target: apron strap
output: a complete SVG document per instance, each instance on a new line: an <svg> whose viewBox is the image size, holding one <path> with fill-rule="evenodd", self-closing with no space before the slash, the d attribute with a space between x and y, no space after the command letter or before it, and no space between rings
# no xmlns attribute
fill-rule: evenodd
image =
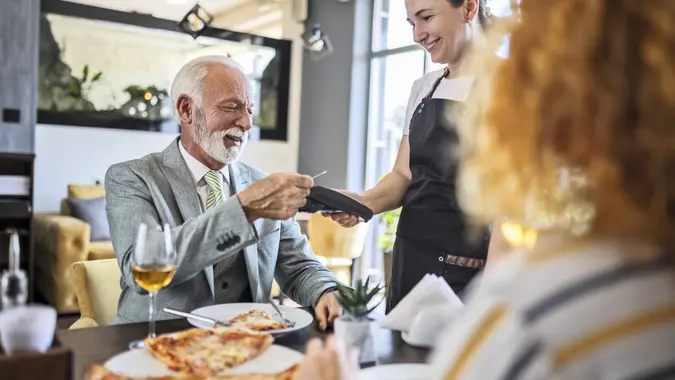
<svg viewBox="0 0 675 380"><path fill-rule="evenodd" d="M444 70L442 75L438 78L435 81L431 89L428 93L423 99L427 99L431 98L431 97L443 79L448 76L449 72L449 68L446 66Z"/></svg>

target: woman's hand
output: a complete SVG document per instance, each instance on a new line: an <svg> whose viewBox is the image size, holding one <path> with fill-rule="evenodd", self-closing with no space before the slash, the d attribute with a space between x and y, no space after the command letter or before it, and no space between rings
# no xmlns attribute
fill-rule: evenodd
<svg viewBox="0 0 675 380"><path fill-rule="evenodd" d="M341 225L342 227L349 228L353 227L361 222L361 219L357 215L341 212L343 213L322 213L323 216L331 219ZM368 206L362 197L358 194L346 191L340 191L344 194L347 195Z"/></svg>
<svg viewBox="0 0 675 380"><path fill-rule="evenodd" d="M353 350L349 352L337 346L334 338L332 335L327 338L325 345L320 339L314 338L307 344L305 357L301 363L294 380L349 380L358 378L358 350Z"/></svg>
<svg viewBox="0 0 675 380"><path fill-rule="evenodd" d="M322 213L323 216L331 219L341 225L342 227L349 228L353 227L359 223L360 223L361 219L356 215L348 213Z"/></svg>

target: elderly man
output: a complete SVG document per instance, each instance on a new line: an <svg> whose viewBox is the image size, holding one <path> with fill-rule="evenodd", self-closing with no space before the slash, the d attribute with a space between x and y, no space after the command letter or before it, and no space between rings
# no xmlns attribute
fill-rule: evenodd
<svg viewBox="0 0 675 380"><path fill-rule="evenodd" d="M154 227L169 223L177 257L177 268L172 283L158 293L157 305L187 311L206 305L236 302L265 302L270 295L274 277L284 293L300 304L314 307L320 328L325 329L342 311L335 298L336 279L314 256L293 217L299 207L303 205L313 183L311 177L295 174L274 174L269 176L238 161L252 127L252 88L238 65L228 57L208 56L192 60L179 71L170 90L175 115L181 127L181 135L162 152L150 154L142 158L113 165L106 174L107 212L113 244L122 273L120 297L116 322L123 323L148 320L149 296L135 283L132 273L132 257L138 226L142 223L150 225L145 250L164 250L163 234ZM173 317L162 312L158 319Z"/></svg>

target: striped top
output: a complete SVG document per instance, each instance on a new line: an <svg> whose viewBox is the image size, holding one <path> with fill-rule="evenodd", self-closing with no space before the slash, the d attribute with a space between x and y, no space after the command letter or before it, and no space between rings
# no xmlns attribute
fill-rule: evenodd
<svg viewBox="0 0 675 380"><path fill-rule="evenodd" d="M498 263L484 275L481 282L475 282L465 307L440 336L431 359L435 379L504 380L508 379L529 380L557 379L586 380L620 379L624 380L675 379L675 272L664 261L643 247L628 244L600 243L555 250L549 241L548 250L536 250L545 253L515 254ZM643 261L628 263L626 252L645 252Z"/></svg>

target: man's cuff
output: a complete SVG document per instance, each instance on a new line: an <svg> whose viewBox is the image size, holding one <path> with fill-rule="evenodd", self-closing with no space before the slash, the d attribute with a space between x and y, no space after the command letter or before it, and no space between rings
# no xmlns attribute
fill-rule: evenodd
<svg viewBox="0 0 675 380"><path fill-rule="evenodd" d="M317 304L323 295L324 295L329 292L335 291L339 288L337 283L330 283L332 284L328 284L321 288L322 289L314 294L316 294L310 302L310 306L311 305L313 309L315 309Z"/></svg>

